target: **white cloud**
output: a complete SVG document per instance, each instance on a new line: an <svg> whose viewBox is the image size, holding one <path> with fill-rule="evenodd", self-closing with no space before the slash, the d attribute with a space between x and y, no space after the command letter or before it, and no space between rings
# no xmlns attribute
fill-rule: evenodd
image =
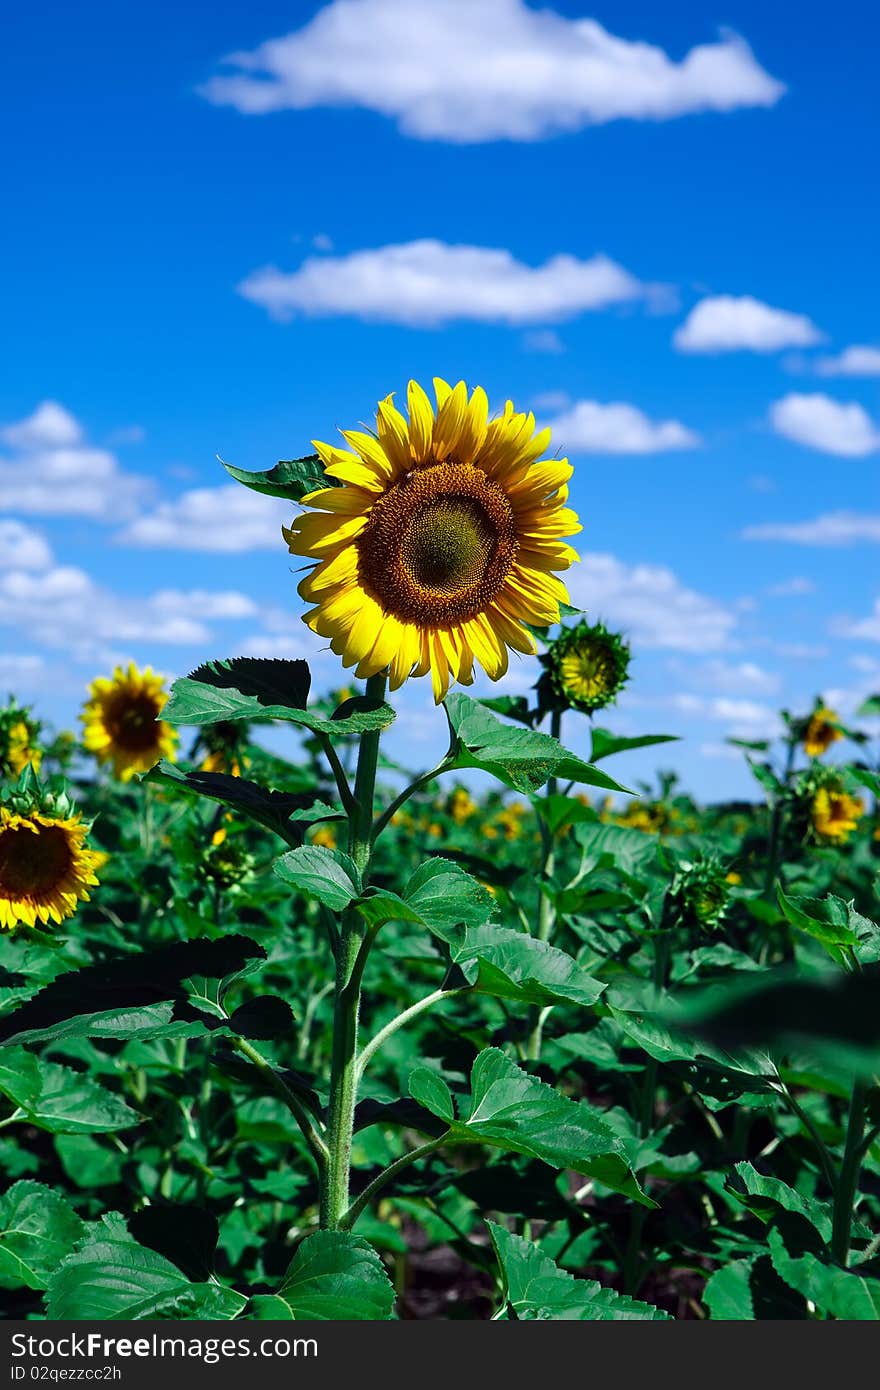
<svg viewBox="0 0 880 1390"><path fill-rule="evenodd" d="M164 591L145 597L115 594L95 582L85 571L73 566L57 566L38 574L16 569L0 576L0 624L26 633L29 640L88 659L104 651L110 643L136 643L178 645L205 645L212 635L206 620L252 618L258 610L249 598L236 592Z"/></svg>
<svg viewBox="0 0 880 1390"><path fill-rule="evenodd" d="M803 315L772 307L751 296L718 295L706 298L696 304L684 322L674 333L673 342L678 351L696 353L714 353L743 350L765 353L788 347L812 345L821 341L823 336L810 319Z"/></svg>
<svg viewBox="0 0 880 1390"><path fill-rule="evenodd" d="M794 597L810 595L816 591L816 585L814 581L804 576L795 576L789 580L780 582L768 587L766 591L770 597Z"/></svg>
<svg viewBox="0 0 880 1390"><path fill-rule="evenodd" d="M780 723L779 715L772 707L756 701L719 696L710 698L685 693L671 696L669 703L676 710L691 719L700 718L725 724L730 736L748 739L771 736L778 731Z"/></svg>
<svg viewBox="0 0 880 1390"><path fill-rule="evenodd" d="M744 529L740 535L747 540L777 540L812 546L848 546L858 542L880 542L880 514L861 514L849 511L838 511L821 515L811 520L793 523L766 523L753 525Z"/></svg>
<svg viewBox="0 0 880 1390"><path fill-rule="evenodd" d="M9 519L0 519L0 569L44 569L52 563L52 554L48 544L42 535L17 520Z"/></svg>
<svg viewBox="0 0 880 1390"><path fill-rule="evenodd" d="M552 355L564 354L565 346L559 334L554 329L540 329L525 333L523 337L523 345L526 350L537 353Z"/></svg>
<svg viewBox="0 0 880 1390"><path fill-rule="evenodd" d="M280 525L291 518L291 505L244 488L236 483L223 486L188 491L172 502L163 502L153 512L140 516L121 532L117 539L123 544L147 548L166 548L204 552L235 553L283 546Z"/></svg>
<svg viewBox="0 0 880 1390"><path fill-rule="evenodd" d="M430 238L336 256L308 257L296 271L286 273L273 265L254 272L238 285L238 292L284 322L299 313L314 316L352 316L371 321L434 327L458 320L522 325L570 319L581 313L640 298L651 290L606 255L597 254L586 261L561 253L535 268L516 260L509 250L468 245L452 245Z"/></svg>
<svg viewBox="0 0 880 1390"><path fill-rule="evenodd" d="M842 376L847 377L871 377L880 376L880 347L868 345L854 345L844 349L841 353L833 357L820 357L815 364L815 369L818 375L828 377Z"/></svg>
<svg viewBox="0 0 880 1390"><path fill-rule="evenodd" d="M587 554L582 557L582 563L574 567L568 581L573 603L585 609L593 620L602 619L625 630L638 646L704 653L723 650L729 646L737 616L717 601L688 588L666 566L646 564L630 566L608 553Z"/></svg>
<svg viewBox="0 0 880 1390"><path fill-rule="evenodd" d="M723 692L725 696L759 694L775 694L779 691L781 682L777 674L766 670L751 661L727 662L715 657L688 672L690 678L705 687ZM680 675L684 674L683 662L673 661L669 663L671 672Z"/></svg>
<svg viewBox="0 0 880 1390"><path fill-rule="evenodd" d="M224 59L232 73L214 77L200 89L207 100L251 114L319 106L359 106L396 119L402 131L414 137L468 143L499 139L532 140L622 118L660 120L700 111L726 112L742 107L774 105L786 89L762 69L743 40L728 31L715 42L692 48L679 63L654 44L617 38L591 18L570 19L549 9L536 10L516 0L333 0L301 29Z"/></svg>
<svg viewBox="0 0 880 1390"><path fill-rule="evenodd" d="M648 454L696 447L700 442L700 436L676 420L652 421L638 407L622 402L601 403L594 401L579 401L551 422L554 438L565 449L574 452L592 452L614 454Z"/></svg>
<svg viewBox="0 0 880 1390"><path fill-rule="evenodd" d="M98 520L116 520L130 516L151 489L148 480L123 473L113 452L87 444L81 424L57 402L45 401L28 418L0 429L0 439L12 450L12 454L0 455L0 504L4 509L43 515L83 516Z"/></svg>
<svg viewBox="0 0 880 1390"><path fill-rule="evenodd" d="M864 457L880 448L880 431L862 406L855 402L841 403L821 393L809 394L792 393L772 404L770 412L771 425L777 434L813 449L842 457Z"/></svg>
<svg viewBox="0 0 880 1390"><path fill-rule="evenodd" d="M835 635L853 639L860 639L874 641L880 641L880 597L874 603L871 613L866 617L858 620L840 619L834 625L833 630Z"/></svg>

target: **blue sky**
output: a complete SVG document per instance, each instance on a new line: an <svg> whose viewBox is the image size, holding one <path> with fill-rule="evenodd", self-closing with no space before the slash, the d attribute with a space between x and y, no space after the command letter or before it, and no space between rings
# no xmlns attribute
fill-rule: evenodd
<svg viewBox="0 0 880 1390"><path fill-rule="evenodd" d="M21 5L9 21L1 96L7 195L2 297L4 368L0 381L0 680L57 722L71 722L87 678L128 656L177 675L209 655L313 653L286 550L275 536L286 509L226 485L215 455L256 470L370 416L379 397L436 374L485 384L491 399L532 407L576 465L571 497L586 525L571 590L588 612L629 630L637 657L633 686L609 722L628 732L681 732L686 739L663 757L700 796L743 794L750 784L723 739L772 732L777 707L805 708L822 691L846 714L880 682L880 308L877 295L876 52L880 23L873 5L639 4L561 0L542 14L518 0L337 0L332 4L160 4L148 7ZM443 737L426 682L408 684L397 745L415 759ZM646 775L654 754L619 762L621 777ZM336 680L333 658L317 655L315 684ZM518 663L505 688L527 689L535 673Z"/></svg>

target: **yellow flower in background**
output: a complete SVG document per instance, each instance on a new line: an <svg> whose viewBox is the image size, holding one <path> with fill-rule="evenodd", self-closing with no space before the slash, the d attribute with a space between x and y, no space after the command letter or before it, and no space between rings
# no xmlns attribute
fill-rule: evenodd
<svg viewBox="0 0 880 1390"><path fill-rule="evenodd" d="M298 590L313 606L304 619L361 679L389 668L391 689L397 689L409 676L431 674L435 701L443 699L452 680L470 685L476 660L494 681L508 670L508 649L534 654L536 642L523 625L547 626L557 622L568 592L553 571L566 569L578 555L564 540L582 529L575 513L565 505L572 470L566 459L542 459L549 445L550 430L536 432L533 414L517 413L509 400L499 418L489 421L487 396L479 386L469 398L464 381L453 387L435 378L436 410L419 384L409 382L407 419L388 397L378 405L376 433L342 431L349 451L314 441L328 478L343 484L316 490L302 499L312 509L283 531L291 552L316 562Z"/></svg>
<svg viewBox="0 0 880 1390"><path fill-rule="evenodd" d="M837 724L839 716L828 707L820 706L813 712L804 732L803 744L806 754L811 757L821 757L835 741L841 740L844 736Z"/></svg>
<svg viewBox="0 0 880 1390"><path fill-rule="evenodd" d="M856 827L858 821L864 813L865 807L862 800L832 786L824 786L817 790L812 803L811 818L814 829L819 835L832 840L845 841Z"/></svg>
<svg viewBox="0 0 880 1390"><path fill-rule="evenodd" d="M59 924L74 913L79 902L90 899L89 889L97 884L96 870L106 862L107 856L86 848L87 827L81 823L78 816L62 818L36 812L24 816L0 806L0 928L33 927L53 922Z"/></svg>
<svg viewBox="0 0 880 1390"><path fill-rule="evenodd" d="M159 718L168 698L163 680L148 667L141 672L131 662L126 670L117 666L111 678L97 678L89 687L89 699L80 717L84 725L83 743L86 749L95 755L99 763L112 763L114 775L124 782L151 769L162 757L173 758L178 736L170 725Z"/></svg>
<svg viewBox="0 0 880 1390"><path fill-rule="evenodd" d="M5 761L12 776L18 777L29 763L35 772L39 771L42 759L42 750L32 746L32 733L28 724L23 720L17 720L9 729L7 735L7 745Z"/></svg>
<svg viewBox="0 0 880 1390"><path fill-rule="evenodd" d="M469 794L464 788L456 788L450 795L447 808L450 815L457 825L462 825L478 811L478 807Z"/></svg>
<svg viewBox="0 0 880 1390"><path fill-rule="evenodd" d="M337 838L335 832L331 826L319 826L312 836L311 843L316 846L334 850L337 846Z"/></svg>

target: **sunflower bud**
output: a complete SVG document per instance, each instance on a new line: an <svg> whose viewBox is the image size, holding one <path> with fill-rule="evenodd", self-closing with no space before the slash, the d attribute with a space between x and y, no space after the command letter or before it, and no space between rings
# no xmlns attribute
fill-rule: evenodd
<svg viewBox="0 0 880 1390"><path fill-rule="evenodd" d="M592 625L584 620L569 628L564 628L540 658L546 670L538 683L539 703L543 710L572 708L590 714L612 703L627 681L631 649L621 636L608 630L601 622Z"/></svg>
<svg viewBox="0 0 880 1390"><path fill-rule="evenodd" d="M729 903L731 886L726 867L713 856L680 865L673 881L671 892L671 904L678 919L684 925L694 925L705 931L713 931L719 927L726 913Z"/></svg>

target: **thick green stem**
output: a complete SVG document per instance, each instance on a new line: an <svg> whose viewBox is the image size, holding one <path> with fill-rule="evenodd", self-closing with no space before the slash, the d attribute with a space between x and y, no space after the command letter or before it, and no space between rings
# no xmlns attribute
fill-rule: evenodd
<svg viewBox="0 0 880 1390"><path fill-rule="evenodd" d="M648 1209L640 1205L632 1212L627 1247L624 1259L623 1279L625 1292L634 1296L642 1282L641 1239ZM658 1060L649 1056L643 1077L638 1116L640 1137L647 1138L653 1128L658 1076ZM664 923L665 927L655 941L653 972L653 995L655 1008L659 1003L665 990L671 949L670 926Z"/></svg>
<svg viewBox="0 0 880 1390"><path fill-rule="evenodd" d="M322 1229L338 1229L348 1208L352 1141L357 1090L357 1041L361 978L365 957L361 948L368 949L366 926L357 911L349 910L342 919L337 949L328 1134L329 1157L322 1184L320 1222ZM355 784L355 803L350 810L349 833L349 853L360 873L366 875L370 858L374 798L380 735L378 730L361 734ZM371 677L366 686L367 697L381 701L385 697L385 674Z"/></svg>
<svg viewBox="0 0 880 1390"><path fill-rule="evenodd" d="M854 1084L850 1101L842 1162L837 1181L834 1200L831 1248L833 1258L845 1268L848 1262L854 1207L857 1197L860 1171L865 1152L863 1144L869 1086L860 1080Z"/></svg>
<svg viewBox="0 0 880 1390"><path fill-rule="evenodd" d="M539 941L548 942L552 933L556 917L555 908L546 890L546 883L552 877L555 867L555 842L553 833L542 820L541 825L542 847L543 851L539 887L538 911L535 935ZM530 1013L531 1024L526 1046L526 1060L537 1061L540 1057L543 1028L548 1010L539 1006L532 1006ZM551 736L559 741L561 731L561 711L553 710L551 716ZM547 785L547 798L556 795L558 786L557 779L551 776Z"/></svg>
<svg viewBox="0 0 880 1390"><path fill-rule="evenodd" d="M764 897L769 900L774 900L783 826L783 798L777 791L774 798L770 827ZM797 740L793 737L788 740L783 780L784 790L788 788L792 775L797 744Z"/></svg>

